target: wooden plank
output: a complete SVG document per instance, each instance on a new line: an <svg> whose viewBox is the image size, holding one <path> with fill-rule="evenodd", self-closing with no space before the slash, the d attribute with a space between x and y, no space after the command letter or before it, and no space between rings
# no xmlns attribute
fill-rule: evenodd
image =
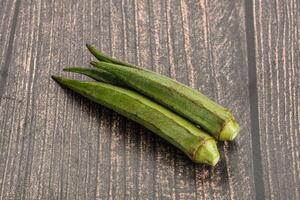
<svg viewBox="0 0 300 200"><path fill-rule="evenodd" d="M13 104L18 101L11 92L6 90L5 88L8 82L12 81L13 77L11 73L9 76L8 70L11 63L12 55L12 49L15 37L17 19L19 8L18 4L14 1L2 0L0 3L0 42L1 46L0 53L0 161L0 199L4 194L4 189L6 182L5 175L8 168L9 163L1 161L5 161L9 154L9 147L11 135L8 131L4 131L4 129L10 127L12 122L12 115L9 114L13 111L13 106L7 106Z"/></svg>
<svg viewBox="0 0 300 200"><path fill-rule="evenodd" d="M252 175L252 165L250 125L249 117L250 116L247 79L248 79L246 58L244 20L244 6L243 2L213 1L202 1L198 2L188 1L183 1L182 6L183 19L183 23L185 38L184 46L186 57L186 65L190 74L189 81L191 86L196 88L220 103L232 110L241 125L241 133L233 143L229 143L219 144L221 156L221 161L217 167L212 169L201 166L196 166L196 177L197 197L212 199L216 198L223 199L249 199L253 198L254 188Z"/></svg>
<svg viewBox="0 0 300 200"><path fill-rule="evenodd" d="M8 70L11 58L12 47L14 40L15 33L15 29L19 11L19 3L16 1L1 0L3 1L0 1L0 43L2 47L0 50L0 67L1 65L0 72L0 101L4 98L8 98L9 99L11 97L5 96L3 97L5 84L8 74Z"/></svg>
<svg viewBox="0 0 300 200"><path fill-rule="evenodd" d="M4 180L6 186L1 189L3 198L50 199L59 197L64 199L85 198L89 195L87 184L89 180L88 172L95 172L96 160L96 143L99 133L99 129L91 128L87 133L84 128L97 127L99 118L97 106L93 104L89 105L86 100L80 99L76 101L71 100L74 96L58 88L50 79L50 74L61 71L61 67L77 63L82 63L82 55L83 47L81 33L82 26L70 26L74 23L82 24L81 18L75 16L76 12L84 10L79 3L73 4L54 2L43 2L29 3L22 0L19 14L15 40L13 48L13 58L9 70L9 77L13 77L13 80L7 80L10 84L6 86L5 90L12 94L18 101L1 105L1 109L9 109L7 123L12 123L11 127L2 126L0 130L9 135L8 156L3 162L7 164ZM92 189L91 194L95 194L95 178ZM87 119L84 123L81 119Z"/></svg>
<svg viewBox="0 0 300 200"><path fill-rule="evenodd" d="M166 1L166 13L167 26L169 58L170 66L170 74L172 78L185 84L189 84L189 73L188 69L186 65L184 39L184 32L182 24L181 5L181 1ZM175 194L176 199L196 199L196 189L194 177L195 173L195 169L193 163L188 160L179 150L176 150L175 155Z"/></svg>
<svg viewBox="0 0 300 200"><path fill-rule="evenodd" d="M155 153L155 138L151 132L142 128L140 134L141 134L140 143L140 149L138 175L138 198L143 199L155 199L155 190L155 168L156 164L154 159ZM149 69L153 69L151 41L149 18L149 14L148 1L141 1L135 0L134 3L135 20L136 38L136 45L137 50L136 55L137 65L143 66Z"/></svg>
<svg viewBox="0 0 300 200"><path fill-rule="evenodd" d="M151 41L152 59L153 70L159 73L164 75L171 76L170 64L169 47L169 40L167 16L168 16L167 9L167 1L154 1L149 1L149 25ZM165 141L158 137L155 144L155 164L156 162L155 171L155 199L176 199L176 176L175 163L177 150L172 146Z"/></svg>
<svg viewBox="0 0 300 200"><path fill-rule="evenodd" d="M299 146L300 141L299 94L300 89L299 56L300 38L299 31L300 26L299 15L299 1L294 0L288 1L261 1L255 0L253 7L254 11L256 54L258 97L260 140L261 142L264 186L265 190L265 195L267 199L300 199L300 167Z"/></svg>
<svg viewBox="0 0 300 200"><path fill-rule="evenodd" d="M15 100L1 100L0 108L5 114L0 116L1 146L1 158L0 169L1 181L0 194L2 199L145 199L252 199L254 194L250 125L250 115L248 95L248 80L246 56L243 1L234 2L222 1L175 1L171 0L149 1L126 0L112 1L54 1L20 1L19 13L16 17L15 36L11 47L12 51L6 84L3 91ZM219 143L222 161L214 168L194 164L179 151L149 131L105 108L95 104L69 91L62 89L50 79L50 74L61 74L63 67L70 65L85 65L93 58L85 49L84 42L90 42L109 54L143 66L176 79L197 89L226 106L232 109L242 126L242 132L234 143ZM81 76L70 74L67 76L81 79ZM5 16L12 16L9 8ZM5 35L5 46L9 39Z"/></svg>
<svg viewBox="0 0 300 200"><path fill-rule="evenodd" d="M139 167L141 152L141 145L140 126L128 119L126 124L125 141L125 163L126 161L125 170L125 174L126 178L125 183L126 186L125 199L138 199L140 195L139 190L139 174L140 172ZM137 63L138 58L137 55L138 50L137 37L136 14L135 10L136 6L136 1L127 0L125 1L121 1L122 5L121 13L122 13L123 36L122 39L124 41L123 50L123 58L127 61L131 63Z"/></svg>
<svg viewBox="0 0 300 200"><path fill-rule="evenodd" d="M10 64L11 58L11 53L14 40L15 32L15 28L11 28L16 26L16 21L18 13L18 8L16 8L16 1L12 1L2 0L0 3L0 42L2 47L0 50L0 105L4 105L8 101L14 101L14 97L10 96L9 97L9 93L5 91L5 86L8 79L9 79L8 74L8 69ZM0 127L4 127L6 122L8 121L6 113L7 113L8 109L1 109L0 122ZM0 137L0 143L1 147L4 148L4 137ZM3 148L0 154L1 155L0 159L4 159L6 151L5 152ZM2 161L1 165L0 170L4 168L4 164ZM2 129L0 129L0 135L4 134ZM3 174L3 171L0 171L0 178ZM2 186L2 177L0 183L0 189Z"/></svg>
<svg viewBox="0 0 300 200"><path fill-rule="evenodd" d="M110 184L110 191L109 196L113 199L125 199L125 192L126 188L125 183L125 144L124 135L126 128L125 124L126 120L122 117L116 113L113 113L112 123L111 144L111 152L110 156L111 160L110 167L111 165ZM122 38L124 36L122 8L122 1L111 1L109 5L110 15L110 32L111 54L112 56L121 58L124 57L124 42Z"/></svg>

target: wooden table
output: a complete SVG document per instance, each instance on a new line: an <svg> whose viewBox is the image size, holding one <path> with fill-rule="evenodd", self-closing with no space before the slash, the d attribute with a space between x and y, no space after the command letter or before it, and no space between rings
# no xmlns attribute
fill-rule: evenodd
<svg viewBox="0 0 300 200"><path fill-rule="evenodd" d="M180 1L160 0L84 0L63 1L55 0L0 0L0 190L0 199L185 199L285 199L293 200L300 199L300 58L300 0L265 1L261 0L184 0ZM49 76L53 74L62 74L63 67L73 65L87 65L92 58L84 46L86 42L96 45L100 49L114 56L166 75L199 90L221 104L231 109L241 125L241 133L234 142L217 143L222 157L220 163L214 168L192 163L179 151L149 131L121 116L60 87ZM70 77L82 79L79 75L65 74Z"/></svg>

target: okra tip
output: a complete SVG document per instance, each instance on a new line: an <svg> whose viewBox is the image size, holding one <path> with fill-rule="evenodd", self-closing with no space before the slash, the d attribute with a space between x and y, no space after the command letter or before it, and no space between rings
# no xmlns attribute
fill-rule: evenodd
<svg viewBox="0 0 300 200"><path fill-rule="evenodd" d="M57 82L60 82L61 81L61 77L56 76L52 75L51 78Z"/></svg>
<svg viewBox="0 0 300 200"><path fill-rule="evenodd" d="M194 161L197 162L201 163L205 163L209 165L214 166L218 163L220 157L215 140L211 138L212 139L205 140L204 142L195 153Z"/></svg>
<svg viewBox="0 0 300 200"><path fill-rule="evenodd" d="M111 62L111 58L99 51L93 46L89 44L86 44L87 49L100 61L102 61Z"/></svg>
<svg viewBox="0 0 300 200"><path fill-rule="evenodd" d="M62 69L64 70L62 71L71 72L77 72L78 68L76 67L67 67Z"/></svg>
<svg viewBox="0 0 300 200"><path fill-rule="evenodd" d="M93 47L93 46L87 43L86 42L86 46L89 50L95 47Z"/></svg>
<svg viewBox="0 0 300 200"><path fill-rule="evenodd" d="M52 74L51 78L58 83L64 85L66 85L66 82L70 81L74 81L76 80L68 79L66 78L53 75Z"/></svg>
<svg viewBox="0 0 300 200"><path fill-rule="evenodd" d="M225 125L223 129L220 133L219 136L219 140L222 141L231 141L236 137L240 130L240 128L238 124L235 120L232 120L228 121Z"/></svg>
<svg viewBox="0 0 300 200"><path fill-rule="evenodd" d="M82 74L86 75L84 73L87 71L92 70L90 68L78 67L67 67L62 69L64 70L62 71L68 72L72 72Z"/></svg>

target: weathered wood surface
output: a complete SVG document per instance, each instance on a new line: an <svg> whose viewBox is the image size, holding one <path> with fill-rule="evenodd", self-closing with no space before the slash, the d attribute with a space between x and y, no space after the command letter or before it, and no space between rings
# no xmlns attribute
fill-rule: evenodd
<svg viewBox="0 0 300 200"><path fill-rule="evenodd" d="M261 146L261 150L263 169L263 178L266 199L300 199L300 119L299 115L300 107L300 50L300 2L296 0L284 1L263 1L255 0L254 5L255 32L256 38L255 42L256 46L257 85L258 95L259 127Z"/></svg>
<svg viewBox="0 0 300 200"><path fill-rule="evenodd" d="M299 199L299 159L299 25L299 1L261 2L219 0L207 1L134 0L46 1L0 0L0 84L0 199L255 199ZM162 73L199 90L233 111L243 129L234 143L218 143L222 161L214 168L194 164L172 146L135 123L60 87L50 79L50 74L61 74L63 67L71 65L86 65L92 58L83 45L88 41L111 55ZM83 78L77 75L66 74L71 77Z"/></svg>

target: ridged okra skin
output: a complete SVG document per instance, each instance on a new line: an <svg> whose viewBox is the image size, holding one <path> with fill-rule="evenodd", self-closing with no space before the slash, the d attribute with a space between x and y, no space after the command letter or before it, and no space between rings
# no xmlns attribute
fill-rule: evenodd
<svg viewBox="0 0 300 200"><path fill-rule="evenodd" d="M200 126L217 139L222 141L229 140L233 140L239 132L240 128L238 124L235 120L231 112L227 109L223 107L211 100L201 93L178 82L169 78L139 67L119 60L111 57L99 51L91 45L87 44L86 46L93 55L100 61L111 63L135 69L140 69L141 71L150 73L154 79L151 79L155 81L160 81L164 80L167 85L171 86L170 91L177 93L180 99L174 99L174 101L170 100L169 98L165 99L166 98L161 99L155 95L160 95L161 93L154 94L150 95L143 90L139 88L137 88L138 91L146 95L148 95L160 103L164 105ZM179 107L175 105L181 106L181 104L187 106L190 110L185 110L185 107ZM190 112L195 106L199 108L193 111L195 112ZM177 105L168 104L173 102ZM166 93L167 96L170 93Z"/></svg>
<svg viewBox="0 0 300 200"><path fill-rule="evenodd" d="M158 74L151 71L139 68L128 67L111 63L103 62L93 62L90 64L100 69L111 73L129 87L137 91L163 105L198 125L219 140L233 140L239 131L239 126L230 111L227 109L214 102L201 93L187 86L167 77Z"/></svg>
<svg viewBox="0 0 300 200"><path fill-rule="evenodd" d="M93 79L98 81L115 85L120 86L125 86L122 81L119 80L119 79L109 72L100 69L81 67L67 67L69 68L64 68L63 71L72 72L80 74L85 75Z"/></svg>
<svg viewBox="0 0 300 200"><path fill-rule="evenodd" d="M213 166L219 161L219 155L215 141L212 137L196 127L191 123L173 112L147 98L133 91L123 88L100 82L86 82L68 79L66 78L53 76L53 79L62 85L86 97L95 102L105 106L134 121L139 123L166 140L181 150L192 160L197 163L205 163Z"/></svg>

